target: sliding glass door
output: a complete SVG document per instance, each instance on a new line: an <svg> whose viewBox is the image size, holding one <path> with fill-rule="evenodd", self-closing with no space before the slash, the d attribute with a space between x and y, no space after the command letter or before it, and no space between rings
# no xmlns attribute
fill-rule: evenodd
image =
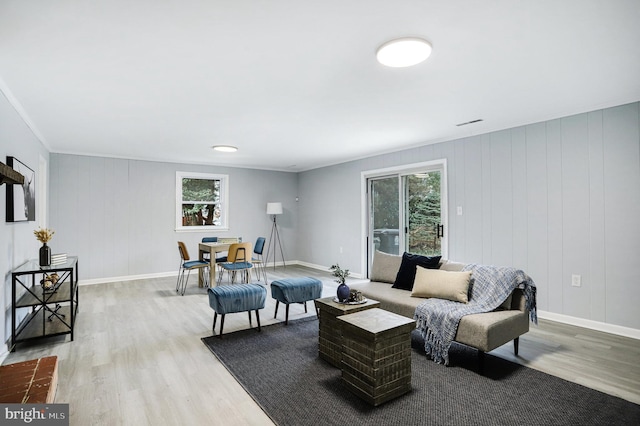
<svg viewBox="0 0 640 426"><path fill-rule="evenodd" d="M440 161L391 171L385 171L378 175L374 173L367 177L368 207L368 245L367 249L369 265L376 250L391 254L401 254L405 252L427 255L446 255L446 186L445 161Z"/></svg>
<svg viewBox="0 0 640 426"><path fill-rule="evenodd" d="M373 246L372 249L391 254L399 254L400 240L400 212L398 201L400 198L400 180L398 176L375 178L370 179L370 220L372 225L370 228L370 240Z"/></svg>

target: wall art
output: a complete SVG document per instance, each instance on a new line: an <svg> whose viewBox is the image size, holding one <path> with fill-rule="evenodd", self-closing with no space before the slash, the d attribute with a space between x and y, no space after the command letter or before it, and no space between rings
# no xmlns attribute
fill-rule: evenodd
<svg viewBox="0 0 640 426"><path fill-rule="evenodd" d="M35 221L35 175L34 171L16 158L7 155L7 165L25 177L24 185L7 185L6 192L6 222Z"/></svg>

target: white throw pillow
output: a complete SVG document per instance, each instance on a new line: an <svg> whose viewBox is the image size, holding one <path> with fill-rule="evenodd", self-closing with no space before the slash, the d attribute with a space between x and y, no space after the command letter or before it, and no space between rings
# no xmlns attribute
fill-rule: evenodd
<svg viewBox="0 0 640 426"><path fill-rule="evenodd" d="M464 303L468 303L468 294L471 271L457 272L429 269L417 266L416 271L416 275L413 288L411 295L413 297L445 299Z"/></svg>
<svg viewBox="0 0 640 426"><path fill-rule="evenodd" d="M402 256L388 254L377 250L374 255L370 277L370 281L376 281L394 284L395 280L402 261Z"/></svg>

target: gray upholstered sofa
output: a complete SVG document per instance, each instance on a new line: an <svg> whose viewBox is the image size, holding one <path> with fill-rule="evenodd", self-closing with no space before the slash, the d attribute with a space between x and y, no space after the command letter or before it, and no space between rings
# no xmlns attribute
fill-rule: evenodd
<svg viewBox="0 0 640 426"><path fill-rule="evenodd" d="M496 310L491 312L467 315L461 318L454 341L478 349L481 365L484 353L488 352L513 340L514 344L514 353L518 355L518 348L519 336L529 331L529 315L525 305L525 298L523 292L519 289L515 289L511 296ZM411 291L391 287L402 262L402 256L395 256L376 252L369 282L350 284L351 290L360 290L365 297L380 301L381 308L414 319L415 308L425 299L411 296ZM448 271L461 271L465 264L443 260L440 264L440 269Z"/></svg>

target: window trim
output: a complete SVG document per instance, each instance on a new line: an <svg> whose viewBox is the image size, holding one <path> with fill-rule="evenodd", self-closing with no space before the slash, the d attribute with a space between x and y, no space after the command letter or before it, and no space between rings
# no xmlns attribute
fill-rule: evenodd
<svg viewBox="0 0 640 426"><path fill-rule="evenodd" d="M228 189L229 185L229 175L192 172L186 172L176 171L175 218L175 232L182 232L223 231L229 231L229 193ZM220 188L221 226L211 225L187 226L182 225L182 182L183 178L190 178L208 180L220 180Z"/></svg>

